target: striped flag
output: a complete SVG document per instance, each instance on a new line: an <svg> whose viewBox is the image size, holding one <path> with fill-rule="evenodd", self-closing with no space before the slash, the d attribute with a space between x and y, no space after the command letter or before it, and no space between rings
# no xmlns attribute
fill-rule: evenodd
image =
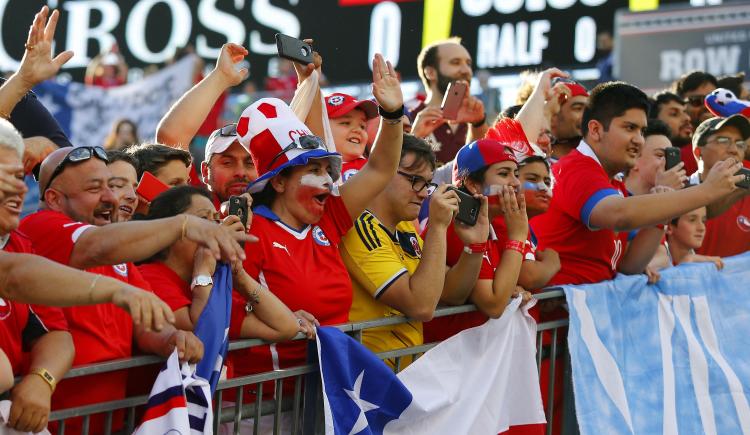
<svg viewBox="0 0 750 435"><path fill-rule="evenodd" d="M185 362L181 366L175 349L158 376L151 391L142 423L135 433L139 435L174 433L189 434L213 434L212 396L220 377L228 346L228 333L231 309L232 276L230 266L224 263L218 263L213 278L214 283L208 301L195 326L195 335L204 343L204 357L193 369Z"/></svg>
<svg viewBox="0 0 750 435"><path fill-rule="evenodd" d="M725 268L718 272L712 263L692 263L662 271L660 283L648 286L645 276L619 276L615 280L593 285L564 287L570 311L570 326L568 339L572 363L577 418L582 434L750 434L750 404L746 388L750 388L750 348L747 337L747 327L750 323L750 302L747 286L750 281L750 253L725 259Z"/></svg>

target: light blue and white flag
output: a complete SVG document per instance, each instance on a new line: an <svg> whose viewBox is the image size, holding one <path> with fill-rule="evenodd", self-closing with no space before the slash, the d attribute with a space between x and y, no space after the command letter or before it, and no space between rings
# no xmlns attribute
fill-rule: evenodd
<svg viewBox="0 0 750 435"><path fill-rule="evenodd" d="M53 81L46 81L38 85L33 89L42 103L57 120L74 146L101 146L116 120L123 118L131 119L138 127L138 132L142 140L150 140L154 138L158 122L176 100L182 96L193 84L193 76L195 57L188 56L172 65L133 83L107 89L75 82L61 83Z"/></svg>
<svg viewBox="0 0 750 435"><path fill-rule="evenodd" d="M527 313L528 307L520 307L520 299L513 299L500 319L490 320L482 326L466 330L436 346L397 375L368 349L337 329L330 327L317 328L318 352L323 386L326 434L450 434L495 435L511 426L545 422L534 355L535 349L536 323Z"/></svg>
<svg viewBox="0 0 750 435"><path fill-rule="evenodd" d="M649 286L643 276L621 277L601 284L564 287L570 310L570 326L568 339L572 361L576 413L582 434L750 434L750 405L748 399L750 388L750 287L750 252L743 255L726 259L724 268L720 273L712 263L687 264L662 271L660 283Z"/></svg>

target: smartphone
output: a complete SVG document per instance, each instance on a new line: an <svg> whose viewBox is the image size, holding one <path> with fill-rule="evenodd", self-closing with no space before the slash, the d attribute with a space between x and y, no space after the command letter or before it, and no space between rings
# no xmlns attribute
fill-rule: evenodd
<svg viewBox="0 0 750 435"><path fill-rule="evenodd" d="M229 199L228 215L237 215L241 220L243 226L247 227L248 215L248 208L247 199L242 196L231 196Z"/></svg>
<svg viewBox="0 0 750 435"><path fill-rule="evenodd" d="M468 89L467 83L463 82L451 82L448 86L441 105L441 109L443 114L443 118L449 120L453 120L457 119L459 110Z"/></svg>
<svg viewBox="0 0 750 435"><path fill-rule="evenodd" d="M565 83L578 84L575 80L563 77L557 77L553 78L551 84L553 88L555 86L559 83Z"/></svg>
<svg viewBox="0 0 750 435"><path fill-rule="evenodd" d="M481 203L480 201L469 194L455 187L450 187L449 190L455 191L459 197L460 200L458 213L456 214L455 219L469 226L474 226L477 221Z"/></svg>
<svg viewBox="0 0 750 435"><path fill-rule="evenodd" d="M145 199L149 202L153 201L159 194L169 189L171 187L164 183L148 171L144 172L136 189L137 194Z"/></svg>
<svg viewBox="0 0 750 435"><path fill-rule="evenodd" d="M664 149L665 153L665 170L668 170L679 164L681 161L681 152L680 148L676 147L667 147Z"/></svg>
<svg viewBox="0 0 750 435"><path fill-rule="evenodd" d="M736 186L742 188L746 189L750 189L750 169L746 168L741 168L736 175L743 175L744 179L736 184Z"/></svg>
<svg viewBox="0 0 750 435"><path fill-rule="evenodd" d="M281 57L306 65L313 62L313 50L311 45L303 41L281 33L277 33L275 36L278 54Z"/></svg>

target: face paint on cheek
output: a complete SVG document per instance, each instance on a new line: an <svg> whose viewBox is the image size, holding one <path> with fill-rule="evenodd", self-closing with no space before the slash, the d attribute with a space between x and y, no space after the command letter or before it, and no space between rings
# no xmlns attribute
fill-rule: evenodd
<svg viewBox="0 0 750 435"><path fill-rule="evenodd" d="M327 196L327 191L321 192L322 188L303 185L301 184L296 194L296 200L307 212L311 214L315 221L319 220L323 215L325 207L325 199ZM307 222L311 224L315 222ZM325 197L321 197L322 194Z"/></svg>
<svg viewBox="0 0 750 435"><path fill-rule="evenodd" d="M307 174L300 178L300 185L305 186L321 189L325 190L330 191L333 185L333 180L330 175L326 173L325 175L321 175Z"/></svg>

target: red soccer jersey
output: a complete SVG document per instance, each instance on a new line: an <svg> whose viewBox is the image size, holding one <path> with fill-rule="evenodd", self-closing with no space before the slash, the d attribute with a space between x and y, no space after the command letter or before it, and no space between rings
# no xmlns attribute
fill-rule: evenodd
<svg viewBox="0 0 750 435"><path fill-rule="evenodd" d="M312 314L323 326L347 322L352 300L352 290L350 278L339 253L339 245L342 238L353 224L342 199L332 195L327 200L323 216L317 224L304 226L301 230L294 229L281 222L269 208L263 206L255 207L252 227L250 233L260 238L260 242L246 245L247 260L243 264L249 275L265 286L293 311L304 310ZM307 344L304 340L291 343L274 344L231 353L235 374L239 376L305 364Z"/></svg>
<svg viewBox="0 0 750 435"><path fill-rule="evenodd" d="M192 293L189 284L177 275L171 268L160 262L155 262L143 264L138 266L138 270L149 284L154 293L168 305L173 312L181 308L190 306L192 301Z"/></svg>
<svg viewBox="0 0 750 435"><path fill-rule="evenodd" d="M436 318L423 324L424 342L427 343L444 340L466 329L483 324L489 318L480 311L464 313ZM495 272L500 265L505 244L508 239L504 219L502 216L493 220L488 241L488 251L484 254L478 280L494 280ZM447 232L447 246L446 265L453 266L457 263L463 251L464 245L454 230L454 226L450 225ZM530 239L525 243L524 260L534 260L535 249ZM427 229L423 233L423 237L426 237Z"/></svg>
<svg viewBox="0 0 750 435"><path fill-rule="evenodd" d="M345 182L352 176L361 170L363 166L367 163L367 158L361 157L354 160L346 162L343 162L341 172L341 181Z"/></svg>
<svg viewBox="0 0 750 435"><path fill-rule="evenodd" d="M607 229L592 229L589 222L590 214L599 201L611 195L627 196L627 192L623 183L609 178L589 146L581 141L581 145L559 161L553 168L555 183L550 207L547 212L534 218L532 222L535 231L539 237L539 249L551 248L558 252L561 262L561 270L550 280L549 285L594 283L614 278L623 250L623 240L614 231Z"/></svg>
<svg viewBox="0 0 750 435"><path fill-rule="evenodd" d="M724 257L736 255L746 252L750 249L750 196L746 196L736 203L722 214L717 217L707 220L706 225L706 233L702 246L695 251L699 254Z"/></svg>
<svg viewBox="0 0 750 435"><path fill-rule="evenodd" d="M42 313L41 307L0 298L0 347L6 354L11 364L14 375L20 375L24 364L24 350L28 350L28 346L32 341L53 330L67 330L67 324L60 308L47 307ZM34 253L29 239L15 231L10 233L9 238L2 250L11 253Z"/></svg>
<svg viewBox="0 0 750 435"><path fill-rule="evenodd" d="M127 357L131 356L133 332L132 320L126 312L112 304L98 304L100 305L69 307L63 309L76 349L74 366ZM19 230L30 237L37 254L66 265L68 264L75 242L91 225L75 221L62 213L46 210L42 210L27 217L22 221ZM120 399L124 397L127 378L127 371L121 371L112 373L74 378L60 382L52 401L53 410L100 402ZM149 289L148 285L134 265L129 263L110 266L97 266L86 271L111 277L141 288ZM66 424L66 433L69 428Z"/></svg>

